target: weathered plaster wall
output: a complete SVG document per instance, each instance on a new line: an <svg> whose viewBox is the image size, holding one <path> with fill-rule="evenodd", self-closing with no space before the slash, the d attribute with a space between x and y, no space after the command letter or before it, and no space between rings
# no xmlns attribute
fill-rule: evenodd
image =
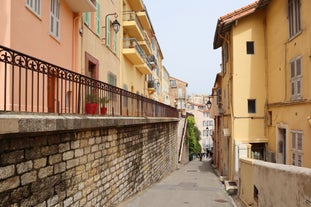
<svg viewBox="0 0 311 207"><path fill-rule="evenodd" d="M277 207L290 206L311 206L311 169L287 165L278 164L244 158L239 160L242 164L240 166L241 170L240 177L240 196L244 202L250 206L266 207L269 206ZM258 191L257 195L258 199L257 202L254 198L256 196L253 190L255 186ZM253 201L250 199L253 198ZM248 173L244 172L248 171Z"/></svg>

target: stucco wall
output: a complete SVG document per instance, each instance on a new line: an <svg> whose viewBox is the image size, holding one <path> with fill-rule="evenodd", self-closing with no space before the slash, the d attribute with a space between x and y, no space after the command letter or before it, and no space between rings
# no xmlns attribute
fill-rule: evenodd
<svg viewBox="0 0 311 207"><path fill-rule="evenodd" d="M166 176L177 167L177 135L178 119L133 119L129 118L105 119L95 117L77 116L64 117L58 116L31 116L20 115L10 119L6 116L0 116L1 126L8 128L5 133L1 130L0 141L0 206L52 206L56 205L63 206L112 206L147 187Z"/></svg>
<svg viewBox="0 0 311 207"><path fill-rule="evenodd" d="M250 206L252 204L259 207L264 207L271 206L275 207L294 206L311 206L311 169L286 165L271 163L257 160L245 159L240 159L240 196L243 201ZM258 201L254 202L254 191L251 190L256 187L258 191Z"/></svg>

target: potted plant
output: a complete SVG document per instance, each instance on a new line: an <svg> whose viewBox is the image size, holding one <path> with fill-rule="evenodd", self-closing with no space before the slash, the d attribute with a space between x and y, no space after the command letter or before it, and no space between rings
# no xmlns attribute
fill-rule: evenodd
<svg viewBox="0 0 311 207"><path fill-rule="evenodd" d="M102 97L100 100L101 110L101 114L104 115L107 113L107 109L106 105L109 101L110 100L106 97Z"/></svg>
<svg viewBox="0 0 311 207"><path fill-rule="evenodd" d="M88 93L90 94L86 94L86 102L85 100L86 106L85 104L86 110L86 114L96 114L97 110L98 102L98 97L96 93Z"/></svg>

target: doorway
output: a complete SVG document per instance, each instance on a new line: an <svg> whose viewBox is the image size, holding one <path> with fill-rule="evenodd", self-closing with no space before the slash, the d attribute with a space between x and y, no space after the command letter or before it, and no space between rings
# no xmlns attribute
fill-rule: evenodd
<svg viewBox="0 0 311 207"><path fill-rule="evenodd" d="M286 164L286 143L286 129L284 128L278 128L277 133L277 150L278 158L277 162L282 164Z"/></svg>

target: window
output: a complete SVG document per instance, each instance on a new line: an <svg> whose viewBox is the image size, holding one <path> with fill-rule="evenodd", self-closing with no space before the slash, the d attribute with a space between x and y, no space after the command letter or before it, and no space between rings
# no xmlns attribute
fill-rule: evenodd
<svg viewBox="0 0 311 207"><path fill-rule="evenodd" d="M99 35L100 35L100 5L98 1L96 3L96 34Z"/></svg>
<svg viewBox="0 0 311 207"><path fill-rule="evenodd" d="M248 99L248 113L256 113L256 100L254 99Z"/></svg>
<svg viewBox="0 0 311 207"><path fill-rule="evenodd" d="M203 136L206 137L208 136L208 130L203 130Z"/></svg>
<svg viewBox="0 0 311 207"><path fill-rule="evenodd" d="M203 121L203 126L208 126L208 121Z"/></svg>
<svg viewBox="0 0 311 207"><path fill-rule="evenodd" d="M178 89L177 93L179 94L177 94L178 98L183 98L183 92L182 88L178 88Z"/></svg>
<svg viewBox="0 0 311 207"><path fill-rule="evenodd" d="M110 19L109 16L107 16L106 21L106 44L109 48L110 46L111 38L110 34L111 35L110 31L111 31Z"/></svg>
<svg viewBox="0 0 311 207"><path fill-rule="evenodd" d="M114 73L109 72L108 75L108 84L115 86L117 85L117 80L116 75L112 74Z"/></svg>
<svg viewBox="0 0 311 207"><path fill-rule="evenodd" d="M291 99L294 100L300 99L302 95L302 68L301 57L297 57L290 62L291 78Z"/></svg>
<svg viewBox="0 0 311 207"><path fill-rule="evenodd" d="M85 13L84 14L84 23L88 26L90 26L90 14L91 13L87 12Z"/></svg>
<svg viewBox="0 0 311 207"><path fill-rule="evenodd" d="M176 86L177 88L176 80L170 80L170 86L175 88Z"/></svg>
<svg viewBox="0 0 311 207"><path fill-rule="evenodd" d="M51 0L50 20L50 34L57 39L61 38L60 37L60 30L59 32L60 26L60 4L59 0Z"/></svg>
<svg viewBox="0 0 311 207"><path fill-rule="evenodd" d="M26 0L26 7L28 8L34 13L38 16L41 17L41 0Z"/></svg>
<svg viewBox="0 0 311 207"><path fill-rule="evenodd" d="M291 38L293 37L301 31L301 22L300 5L300 0L288 0L288 12L289 30L289 38Z"/></svg>
<svg viewBox="0 0 311 207"><path fill-rule="evenodd" d="M226 72L226 67L228 60L228 44L225 42L223 46L223 52L222 50L223 54L223 63L222 67L223 71L222 70L224 76Z"/></svg>
<svg viewBox="0 0 311 207"><path fill-rule="evenodd" d="M298 166L302 166L303 151L302 146L303 148L303 133L300 131L292 131L292 164Z"/></svg>
<svg viewBox="0 0 311 207"><path fill-rule="evenodd" d="M246 44L247 54L254 54L254 42L252 41L247 41Z"/></svg>

